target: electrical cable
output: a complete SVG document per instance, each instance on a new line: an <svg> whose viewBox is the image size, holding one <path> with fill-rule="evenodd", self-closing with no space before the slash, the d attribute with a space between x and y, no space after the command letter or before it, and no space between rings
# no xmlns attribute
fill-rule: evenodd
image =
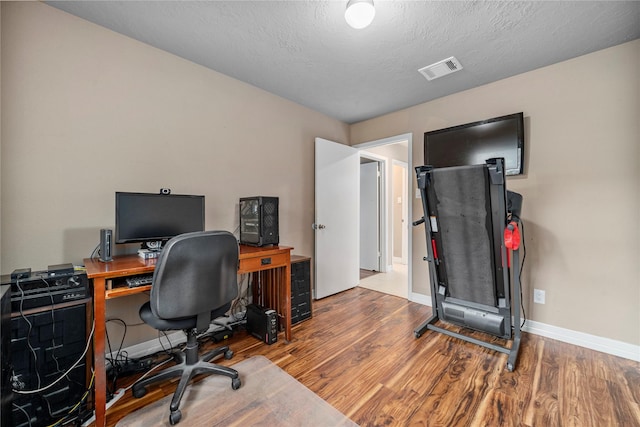
<svg viewBox="0 0 640 427"><path fill-rule="evenodd" d="M519 276L519 280L521 285L520 287L521 299L520 297L521 302L521 306L523 314L523 318L521 328L523 327L526 321L526 315L524 306L523 302L522 285L522 274L524 267L526 256L526 250L524 228L523 222L517 217L520 226L522 237L523 256L520 267Z"/></svg>
<svg viewBox="0 0 640 427"><path fill-rule="evenodd" d="M169 338L165 331L158 331L158 337L159 343L162 348L163 352L167 354L170 354L173 347ZM167 341L169 345L169 350L167 350L162 342L161 337L161 335L164 336Z"/></svg>
<svg viewBox="0 0 640 427"><path fill-rule="evenodd" d="M34 367L37 380L37 388L41 388L41 379L38 369L37 371L38 362L38 358L37 354L35 350L31 344L31 334L33 327L31 322L24 313L23 309L23 305L25 297L24 295L24 291L20 285L20 279L16 279L16 284L21 294L19 309L20 315L24 321L28 324L27 339L27 345L33 357L34 361Z"/></svg>
<svg viewBox="0 0 640 427"><path fill-rule="evenodd" d="M28 426L30 427L32 426L31 419L30 415L29 414L23 407L19 405L14 402L12 402L12 406L13 406L19 409L25 416L27 420ZM15 424L15 421L14 422Z"/></svg>
<svg viewBox="0 0 640 427"><path fill-rule="evenodd" d="M92 376L88 387L83 395L77 403L70 409L66 415L47 427L53 427L59 425L70 415L77 409L80 407L80 406L86 399L92 390L95 377L95 372L92 372Z"/></svg>
<svg viewBox="0 0 640 427"><path fill-rule="evenodd" d="M99 248L100 250L100 244L98 244L91 253L90 258L93 259L100 253Z"/></svg>
<svg viewBox="0 0 640 427"><path fill-rule="evenodd" d="M95 328L95 320L94 320L90 334L88 338L87 343L83 352L76 362L69 368L58 378L50 384L44 387L33 390L13 390L13 392L17 394L28 395L39 393L47 390L60 381L74 369L79 363L83 361L86 355L91 344Z"/></svg>
<svg viewBox="0 0 640 427"><path fill-rule="evenodd" d="M104 323L113 322L120 322L124 328L124 331L122 335L121 341L117 350L114 358L112 357L106 358L113 369L114 374L113 376L111 390L106 391L112 394L117 390L117 382L119 374L121 371L123 366L127 364L130 360L127 352L122 350L122 349L129 325L123 320L119 318L110 318ZM110 356L113 352L111 346L108 331L105 331L105 333Z"/></svg>
<svg viewBox="0 0 640 427"><path fill-rule="evenodd" d="M135 383L145 378L160 367L173 360L173 359L174 358L170 357L165 360L159 363L151 368L140 377L133 383L125 388L124 387L125 392L132 388Z"/></svg>

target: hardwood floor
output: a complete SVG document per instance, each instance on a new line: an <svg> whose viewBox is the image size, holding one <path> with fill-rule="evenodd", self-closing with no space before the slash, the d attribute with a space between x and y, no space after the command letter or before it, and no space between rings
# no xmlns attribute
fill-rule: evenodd
<svg viewBox="0 0 640 427"><path fill-rule="evenodd" d="M284 344L282 334L277 342L269 347L243 332L237 333L228 343L236 354L232 360L218 363L229 365L258 354L264 355L361 426L399 426L414 425L439 426L640 426L640 363L533 335L524 333L515 373L506 370L506 355L431 331L416 339L412 330L430 315L430 308L396 297L358 287L313 303L313 318L294 326L292 342ZM161 388L151 388L143 399L132 398L130 390L108 413L108 425L115 425L116 421L138 407L173 392L174 383Z"/></svg>

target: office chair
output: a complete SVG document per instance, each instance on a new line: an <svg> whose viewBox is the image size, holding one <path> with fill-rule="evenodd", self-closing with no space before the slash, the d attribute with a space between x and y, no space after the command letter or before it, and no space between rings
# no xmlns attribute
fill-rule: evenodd
<svg viewBox="0 0 640 427"><path fill-rule="evenodd" d="M173 356L177 364L150 377L139 380L132 387L133 397L140 398L146 394L148 385L174 377L181 377L171 402L169 420L171 425L177 424L183 415L179 409L181 399L191 378L199 374L220 374L232 378L232 389L236 390L242 385L236 370L208 362L222 353L227 360L233 356L233 352L226 346L213 350L199 357L197 335L207 330L212 319L224 315L238 294L236 279L239 259L239 252L237 240L231 233L224 231L207 231L181 234L169 240L158 258L153 277L150 300L139 309L140 317L147 324L160 331L175 330L182 330L188 335L185 350L173 352Z"/></svg>

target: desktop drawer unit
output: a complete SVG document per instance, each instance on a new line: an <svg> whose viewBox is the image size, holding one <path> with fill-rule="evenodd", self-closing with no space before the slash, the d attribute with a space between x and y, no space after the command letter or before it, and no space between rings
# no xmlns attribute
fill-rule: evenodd
<svg viewBox="0 0 640 427"><path fill-rule="evenodd" d="M311 268L310 264L311 258L297 255L291 255L291 321L292 325L310 318L312 314L311 297Z"/></svg>

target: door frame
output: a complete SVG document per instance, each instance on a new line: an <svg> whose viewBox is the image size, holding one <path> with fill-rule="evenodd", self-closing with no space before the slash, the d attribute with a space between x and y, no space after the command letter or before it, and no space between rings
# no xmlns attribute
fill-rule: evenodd
<svg viewBox="0 0 640 427"><path fill-rule="evenodd" d="M410 204L407 196L409 193L408 186L409 188L409 168L408 163L400 160L392 159L392 167L397 166L402 168L406 171L403 177L402 188L402 192L404 195L402 202L402 208L401 206L403 224L406 225L410 222L409 218L408 207ZM408 226L402 226L402 250L400 263L407 264L409 259L408 254Z"/></svg>
<svg viewBox="0 0 640 427"><path fill-rule="evenodd" d="M408 165L413 165L412 154L413 141L412 132L398 135L376 140L369 141L354 145L351 147L361 150L386 145L403 142L407 141L407 148L408 154L407 161ZM412 233L410 229L411 221L407 221L407 223L403 226L407 228L407 252L408 256L407 273L408 298L410 301L421 302L426 298L422 295L413 293L412 278L413 261L412 238ZM407 168L407 192L406 196L408 213L408 218L412 218L412 202L411 193L413 185L408 184L412 182L411 177L412 168Z"/></svg>
<svg viewBox="0 0 640 427"><path fill-rule="evenodd" d="M379 272L388 272L387 255L388 232L387 225L388 212L387 201L387 171L388 167L386 158L366 151L367 150L359 150L359 154L360 158L365 158L369 160L372 160L378 163L380 176L378 181L379 199L378 211L379 215L378 223L379 229Z"/></svg>

